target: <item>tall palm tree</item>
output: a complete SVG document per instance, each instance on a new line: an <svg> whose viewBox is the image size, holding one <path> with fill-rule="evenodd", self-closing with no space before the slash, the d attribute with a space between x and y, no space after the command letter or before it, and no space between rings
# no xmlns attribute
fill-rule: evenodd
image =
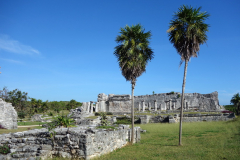
<svg viewBox="0 0 240 160"><path fill-rule="evenodd" d="M179 129L179 145L182 145L181 139L182 133L182 120L183 112L184 94L186 79L187 70L188 62L189 61L191 57L197 57L197 53L198 54L200 49L200 45L206 43L207 39L206 31L207 33L209 25L204 23L204 22L209 16L210 15L206 12L200 12L201 7L197 8L195 8L183 5L179 9L174 15L172 20L171 20L169 29L167 30L169 38L169 40L173 45L176 49L177 53L181 56L180 67L184 60L185 62L184 73L182 89L181 104L180 126Z"/></svg>
<svg viewBox="0 0 240 160"><path fill-rule="evenodd" d="M134 90L137 79L142 73L146 71L146 66L148 62L154 57L152 49L149 46L149 40L151 36L151 31L144 33L145 29L139 24L135 25L132 25L131 27L127 25L125 27L120 29L120 33L121 35L116 36L116 41L119 45L118 44L115 48L114 54L117 58L123 75L127 81L131 81L132 89L132 105L131 109L132 127L131 144L133 144L134 136Z"/></svg>

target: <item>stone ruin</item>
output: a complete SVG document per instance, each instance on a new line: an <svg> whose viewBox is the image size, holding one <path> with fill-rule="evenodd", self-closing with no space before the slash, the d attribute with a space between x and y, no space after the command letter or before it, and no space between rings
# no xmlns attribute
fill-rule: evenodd
<svg viewBox="0 0 240 160"><path fill-rule="evenodd" d="M51 158L54 156L61 156L65 158L71 158L90 159L113 151L118 148L125 146L131 138L131 130L128 125L120 125L113 130L103 129L97 129L93 127L80 126L71 128L58 128L54 130L54 135L51 139L50 134L47 129L37 129L26 131L14 133L4 134L0 135L0 145L7 144L10 148L10 153L6 155L0 154L0 160L37 160L42 159L42 160ZM134 142L139 142L141 137L140 136L140 127L135 127L134 129L135 135Z"/></svg>
<svg viewBox="0 0 240 160"><path fill-rule="evenodd" d="M17 129L18 125L17 127L17 118L18 116L16 111L12 105L11 103L8 103L4 101L0 98L0 123L4 128L9 129Z"/></svg>
<svg viewBox="0 0 240 160"><path fill-rule="evenodd" d="M97 98L97 102L92 101L88 102L83 102L82 106L82 110L88 113L99 112L111 112L115 114L122 114L131 112L131 95L117 95L111 94L107 95L103 93L100 93ZM165 111L176 110L180 109L181 105L181 93L177 92L175 93L166 93L150 95L134 96L134 104L135 110L141 112L145 112L145 110L154 111ZM221 106L219 105L218 94L216 91L209 94L191 93L184 93L184 110L188 110L195 109L201 111L219 110Z"/></svg>

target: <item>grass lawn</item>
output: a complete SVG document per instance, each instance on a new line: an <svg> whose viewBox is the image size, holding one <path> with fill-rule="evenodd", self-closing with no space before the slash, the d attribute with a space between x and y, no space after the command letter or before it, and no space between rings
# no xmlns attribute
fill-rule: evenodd
<svg viewBox="0 0 240 160"><path fill-rule="evenodd" d="M23 128L13 129L7 130L9 129L0 129L0 134L6 134L11 132L12 133L26 131L30 129L28 128L33 129L40 129L43 127L39 126L34 126L36 127L29 127Z"/></svg>
<svg viewBox="0 0 240 160"><path fill-rule="evenodd" d="M48 122L18 122L18 124L17 122L18 126L29 125L41 125L46 123Z"/></svg>
<svg viewBox="0 0 240 160"><path fill-rule="evenodd" d="M151 124L139 125L148 132L141 134L141 142L133 145L134 146L127 146L121 149L119 149L109 154L101 156L98 160L140 160L140 159L145 160L151 159L155 160L168 159L192 159L196 160L209 159L228 159L235 160L240 159L240 118L238 117L235 121L207 122L183 123L183 136L182 140L183 146L178 146L179 123L175 124Z"/></svg>

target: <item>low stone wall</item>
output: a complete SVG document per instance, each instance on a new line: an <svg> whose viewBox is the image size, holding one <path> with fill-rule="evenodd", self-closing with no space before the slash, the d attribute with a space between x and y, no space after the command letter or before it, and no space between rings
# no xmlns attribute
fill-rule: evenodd
<svg viewBox="0 0 240 160"><path fill-rule="evenodd" d="M23 160L44 159L57 155L64 157L72 158L77 157L81 158L88 159L105 154L114 150L122 147L127 144L130 139L131 131L128 125L120 125L117 129L113 130L100 129L96 129L87 127L77 127L68 129L66 128L55 129L55 135L52 139L47 129L38 129L21 132L0 135L0 145L6 144L10 146L11 152L7 155L0 155L0 160L15 160L19 159ZM135 127L136 134L135 135L135 143L140 141L140 127Z"/></svg>
<svg viewBox="0 0 240 160"><path fill-rule="evenodd" d="M234 113L228 114L229 113L225 113L223 114L184 114L183 118L183 122L192 122L209 121L225 121L232 120L235 118L236 118ZM165 123L163 122L176 123L180 121L180 119L179 114L175 114L174 116L168 115L170 116L162 115L154 116L150 115L146 115L138 116L140 118L140 122L141 124L154 123Z"/></svg>

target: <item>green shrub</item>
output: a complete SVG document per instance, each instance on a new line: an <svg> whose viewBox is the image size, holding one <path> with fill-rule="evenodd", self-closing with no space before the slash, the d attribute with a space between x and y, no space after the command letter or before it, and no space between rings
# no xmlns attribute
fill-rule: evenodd
<svg viewBox="0 0 240 160"><path fill-rule="evenodd" d="M179 94L178 93L177 98L180 98L182 96Z"/></svg>
<svg viewBox="0 0 240 160"><path fill-rule="evenodd" d="M6 144L2 145L4 146L0 146L0 154L6 154L10 153L10 146Z"/></svg>
<svg viewBox="0 0 240 160"><path fill-rule="evenodd" d="M63 115L60 116L59 114L57 117L54 117L55 121L56 121L58 126L61 127L66 127L66 128L71 126L74 122L74 120L67 116Z"/></svg>
<svg viewBox="0 0 240 160"><path fill-rule="evenodd" d="M99 112L95 112L95 116L100 116L100 113Z"/></svg>
<svg viewBox="0 0 240 160"><path fill-rule="evenodd" d="M127 118L126 116L124 117L119 117L117 118L117 122L114 123L116 124L131 124L131 118Z"/></svg>
<svg viewBox="0 0 240 160"><path fill-rule="evenodd" d="M106 113L102 112L100 112L101 120L101 125L103 126L107 126L107 120Z"/></svg>
<svg viewBox="0 0 240 160"><path fill-rule="evenodd" d="M51 112L48 113L49 116L53 116L53 113Z"/></svg>
<svg viewBox="0 0 240 160"><path fill-rule="evenodd" d="M20 111L19 113L18 111L18 116L20 119L24 119L26 115L26 113L22 111Z"/></svg>
<svg viewBox="0 0 240 160"><path fill-rule="evenodd" d="M111 112L107 112L106 115L113 115L113 113Z"/></svg>

